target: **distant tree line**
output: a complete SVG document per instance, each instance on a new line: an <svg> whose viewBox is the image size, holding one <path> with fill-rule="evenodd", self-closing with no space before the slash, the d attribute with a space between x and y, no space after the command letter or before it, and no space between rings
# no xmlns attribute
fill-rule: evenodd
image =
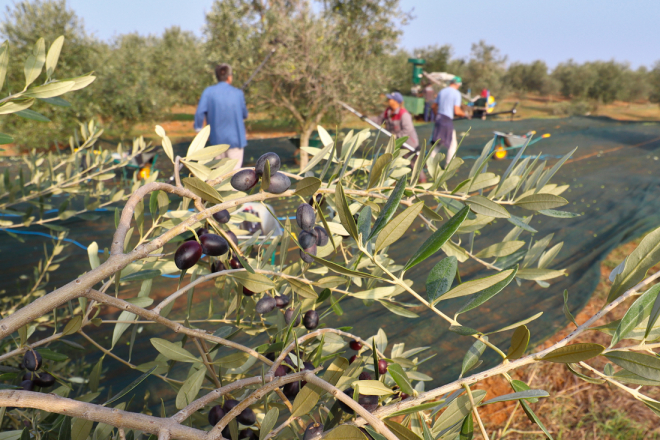
<svg viewBox="0 0 660 440"><path fill-rule="evenodd" d="M399 33L391 24L392 14L401 16L397 0L323 1L324 12L317 15L322 31L344 36L337 29L348 29L360 39L343 37L316 39L317 48L301 45L300 34L289 28L297 17L313 17L304 8L305 0L296 6L302 15L287 14L284 26L264 26L274 15L246 11L256 3L231 0L217 1L208 16L204 37L174 27L168 28L160 35L125 34L103 41L88 33L82 21L67 5L65 0L28 0L8 6L0 26L0 39L10 41L10 60L21 62L27 58L37 39L43 35L48 46L58 35L65 35L65 47L57 70L61 78L94 71L98 79L93 85L72 96L64 95L71 105L57 110L43 103L35 104L32 109L51 119L52 123L46 124L12 115L0 122L0 132L13 132L29 146L46 147L55 140L65 141L79 123L94 117L119 136L137 123L159 120L176 105L195 105L203 89L215 82L213 68L217 62L227 61L234 64L236 82L243 82L265 55L266 49L281 40L290 42L285 52L272 60L271 71L261 73L247 97L249 106L282 116L282 109L264 100L275 92L295 91L304 102L320 90L314 81L319 75L329 103L340 94L361 95L351 100L366 110L378 102L378 95L390 89L410 90L411 68L406 59L413 56L427 60L425 70L450 72L463 77L464 88L476 93L485 87L498 97L514 94L531 94L543 96L561 96L577 101L608 103L615 100L660 102L660 60L651 68L641 67L634 70L627 64L614 61L595 61L580 64L570 60L551 69L541 59L530 63L508 62L498 49L481 41L473 45L468 58L455 57L451 46L428 46L409 53L395 48ZM2 93L20 90L25 86L20 70L8 74ZM336 62L330 67L319 69L306 53L322 53ZM296 70L287 64L286 56L298 63L298 68L315 74L304 76L300 93L296 92ZM322 112L313 109L299 121L290 115L304 133ZM256 24L249 32L240 21L252 17L260 17L261 34L255 38ZM323 115L324 120L338 118L340 114L333 108ZM236 20L234 24L221 21L218 28L218 16ZM267 86L259 85L276 77Z"/></svg>
<svg viewBox="0 0 660 440"><path fill-rule="evenodd" d="M575 100L592 100L598 103L610 103L616 100L630 102L643 101L660 102L660 59L651 69L642 66L635 70L627 63L613 61L593 61L580 64L571 59L558 65L551 70L544 61L538 60L528 63L514 62L508 64L506 56L502 56L496 47L481 41L473 45L469 58L453 58L451 45L433 46L418 49L409 54L404 52L398 55L401 60L410 56L424 58L427 63L424 70L449 72L463 77L464 89L471 88L474 94L484 88L489 88L494 95L503 96L511 94L534 94L542 96L559 96ZM410 82L409 75L398 79L399 85L403 87Z"/></svg>

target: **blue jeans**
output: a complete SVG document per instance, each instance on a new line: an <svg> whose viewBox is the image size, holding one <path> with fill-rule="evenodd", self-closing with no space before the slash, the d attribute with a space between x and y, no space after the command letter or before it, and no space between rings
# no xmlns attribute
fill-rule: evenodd
<svg viewBox="0 0 660 440"><path fill-rule="evenodd" d="M432 109L432 103L428 102L430 103L425 103L424 112L424 121L427 122L434 121L435 119L435 114Z"/></svg>

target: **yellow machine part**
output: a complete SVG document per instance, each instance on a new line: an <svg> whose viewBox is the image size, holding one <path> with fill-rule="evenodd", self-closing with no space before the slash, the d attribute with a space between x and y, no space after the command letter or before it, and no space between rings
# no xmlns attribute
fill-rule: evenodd
<svg viewBox="0 0 660 440"><path fill-rule="evenodd" d="M499 160L503 159L507 157L507 152L502 145L498 145L495 149L494 155L493 156L495 160Z"/></svg>
<svg viewBox="0 0 660 440"><path fill-rule="evenodd" d="M487 113L491 113L494 111L495 105L495 99L493 95L489 96L487 101L486 108Z"/></svg>
<svg viewBox="0 0 660 440"><path fill-rule="evenodd" d="M142 167L139 171L138 177L143 180L145 180L149 178L151 173L151 164L147 163L144 167Z"/></svg>

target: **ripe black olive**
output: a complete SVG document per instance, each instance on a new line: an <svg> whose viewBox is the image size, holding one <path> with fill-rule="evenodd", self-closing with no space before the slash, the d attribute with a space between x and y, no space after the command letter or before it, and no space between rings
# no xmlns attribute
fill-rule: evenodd
<svg viewBox="0 0 660 440"><path fill-rule="evenodd" d="M38 387L46 388L51 386L55 384L56 380L51 374L47 373L40 373L37 378L36 374L33 380Z"/></svg>
<svg viewBox="0 0 660 440"><path fill-rule="evenodd" d="M314 227L316 219L316 215L314 210L309 204L303 203L298 206L296 214L296 220L298 225L302 230L307 231L311 231Z"/></svg>
<svg viewBox="0 0 660 440"><path fill-rule="evenodd" d="M290 301L289 297L286 295L280 295L275 297L276 303L277 308L282 308L287 307Z"/></svg>
<svg viewBox="0 0 660 440"><path fill-rule="evenodd" d="M213 214L213 218L217 221L222 224L225 224L229 222L231 216L228 210L222 210Z"/></svg>
<svg viewBox="0 0 660 440"><path fill-rule="evenodd" d="M315 197L316 201L316 205L317 203L319 207L322 207L324 203L325 200L322 194L316 194L316 196L310 197L308 204L313 207L315 206L314 199Z"/></svg>
<svg viewBox="0 0 660 440"><path fill-rule="evenodd" d="M317 238L311 233L306 231L302 231L299 235L299 240L300 246L304 249L310 248L311 247L316 244L317 244Z"/></svg>
<svg viewBox="0 0 660 440"><path fill-rule="evenodd" d="M274 194L280 194L288 190L291 185L290 179L285 175L279 172L278 172L270 177L270 184L267 192Z"/></svg>
<svg viewBox="0 0 660 440"><path fill-rule="evenodd" d="M275 298L274 298L269 295L266 295L258 301L256 305L255 310L258 314L263 315L268 313L272 311L276 306L276 302Z"/></svg>
<svg viewBox="0 0 660 440"><path fill-rule="evenodd" d="M280 377L285 376L288 372L288 368L283 365L281 365L275 370L274 375L276 377Z"/></svg>
<svg viewBox="0 0 660 440"><path fill-rule="evenodd" d="M253 425L256 421L256 415L252 409L248 407L243 410L236 418L240 423L244 425L249 426Z"/></svg>
<svg viewBox="0 0 660 440"><path fill-rule="evenodd" d="M304 249L299 251L301 259L306 263L310 264L314 262L314 259L309 255L313 255L315 256L317 252L317 247L315 243L312 247Z"/></svg>
<svg viewBox="0 0 660 440"><path fill-rule="evenodd" d="M238 440L239 439L240 440L244 439L249 440L257 440L258 436L255 431L254 431L250 429L244 429L239 432Z"/></svg>
<svg viewBox="0 0 660 440"><path fill-rule="evenodd" d="M354 350L358 351L362 348L362 344L358 341L356 340L354 340L349 343L350 348Z"/></svg>
<svg viewBox="0 0 660 440"><path fill-rule="evenodd" d="M319 323L319 316L316 310L309 310L304 314L303 323L305 327L309 330L312 330L318 327Z"/></svg>
<svg viewBox="0 0 660 440"><path fill-rule="evenodd" d="M265 164L267 160L270 164L270 176L272 176L280 170L281 162L279 156L275 153L270 152L261 156L257 161L255 167L255 171L257 176L261 177L265 170Z"/></svg>
<svg viewBox="0 0 660 440"><path fill-rule="evenodd" d="M240 403L238 400L233 399L229 399L225 401L223 406L222 409L223 409L225 413L229 413L232 409Z"/></svg>
<svg viewBox="0 0 660 440"><path fill-rule="evenodd" d="M297 381L296 382L292 382L285 385L284 384L283 390L282 390L284 394L289 400L292 400L296 397L300 390L300 383L301 382Z"/></svg>
<svg viewBox="0 0 660 440"><path fill-rule="evenodd" d="M319 226L315 226L314 231L316 232L317 236L317 240L316 244L319 246L324 246L328 243L329 239L329 238L328 234L324 228Z"/></svg>
<svg viewBox="0 0 660 440"><path fill-rule="evenodd" d="M233 269L239 269L243 268L242 264L240 262L237 258L232 258L230 261L230 267Z"/></svg>
<svg viewBox="0 0 660 440"><path fill-rule="evenodd" d="M27 370L32 371L36 371L41 367L42 363L42 359L41 355L37 352L32 350L30 350L25 353L23 360L23 365Z"/></svg>
<svg viewBox="0 0 660 440"><path fill-rule="evenodd" d="M372 377L370 373L365 371L359 375L359 380L372 380Z"/></svg>
<svg viewBox="0 0 660 440"><path fill-rule="evenodd" d="M189 241L181 244L177 250L176 250L174 258L176 266L181 270L185 270L190 268L196 264L200 258L202 254L202 246L196 241Z"/></svg>
<svg viewBox="0 0 660 440"><path fill-rule="evenodd" d="M293 321L294 317L295 310L291 308L290 308L286 310L284 317L287 325L291 323ZM293 326L296 327L300 324L301 320L300 314L299 311L294 322Z"/></svg>
<svg viewBox="0 0 660 440"><path fill-rule="evenodd" d="M212 407L208 415L208 420L211 426L215 426L224 416L225 412L220 405L215 405L217 406Z"/></svg>
<svg viewBox="0 0 660 440"><path fill-rule="evenodd" d="M324 425L316 422L311 422L306 428L304 433L303 440L314 440L319 439L323 432Z"/></svg>
<svg viewBox="0 0 660 440"><path fill-rule="evenodd" d="M358 398L358 403L363 407L371 412L378 408L378 396L372 396L364 395L360 394ZM350 414L354 414L354 410L342 401L338 401L340 406L344 412ZM347 395L352 399L354 392L353 388L348 388L343 392Z"/></svg>
<svg viewBox="0 0 660 440"><path fill-rule="evenodd" d="M387 373L387 370L388 362L382 359L378 361L378 368L379 374L383 374Z"/></svg>
<svg viewBox="0 0 660 440"><path fill-rule="evenodd" d="M30 380L23 380L20 385L23 390L28 391L33 391L34 389L34 382Z"/></svg>
<svg viewBox="0 0 660 440"><path fill-rule="evenodd" d="M245 287L243 287L242 293L246 296L250 296L254 295L255 292L254 292L250 290Z"/></svg>
<svg viewBox="0 0 660 440"><path fill-rule="evenodd" d="M256 185L259 178L256 173L254 169L244 169L233 175L231 179L231 183L232 187L238 191L247 191Z"/></svg>
<svg viewBox="0 0 660 440"><path fill-rule="evenodd" d="M202 247L203 253L207 255L214 256L219 256L224 254L228 252L229 246L226 240L222 237L218 235L208 233L199 237Z"/></svg>

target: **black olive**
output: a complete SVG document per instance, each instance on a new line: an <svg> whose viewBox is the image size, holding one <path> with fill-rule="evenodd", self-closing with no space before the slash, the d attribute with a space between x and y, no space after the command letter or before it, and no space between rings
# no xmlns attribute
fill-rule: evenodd
<svg viewBox="0 0 660 440"><path fill-rule="evenodd" d="M225 412L220 405L215 405L217 406L212 407L210 411L209 410L208 419L210 425L214 426L224 417L225 413Z"/></svg>
<svg viewBox="0 0 660 440"><path fill-rule="evenodd" d="M309 231L313 230L316 219L316 215L314 209L310 205L305 203L301 203L298 207L296 213L296 220L298 225L301 229L305 231Z"/></svg>
<svg viewBox="0 0 660 440"><path fill-rule="evenodd" d="M304 314L303 321L304 326L309 330L312 330L318 327L319 323L319 317L318 313L314 310L309 310Z"/></svg>
<svg viewBox="0 0 660 440"><path fill-rule="evenodd" d="M270 177L270 184L268 188L268 192L275 194L280 194L288 190L291 186L291 182L289 178L285 175L279 172L278 172Z"/></svg>
<svg viewBox="0 0 660 440"><path fill-rule="evenodd" d="M223 255L228 252L229 246L226 240L222 237L218 235L208 233L201 236L200 241L202 248L204 254L212 256L218 256Z"/></svg>
<svg viewBox="0 0 660 440"><path fill-rule="evenodd" d="M23 365L27 370L32 371L36 371L41 367L42 363L42 359L41 355L37 352L32 350L30 350L25 353L23 360Z"/></svg>
<svg viewBox="0 0 660 440"><path fill-rule="evenodd" d="M217 221L222 224L225 224L229 222L231 216L228 210L222 210L213 214L213 218Z"/></svg>
<svg viewBox="0 0 660 440"><path fill-rule="evenodd" d="M281 162L279 156L275 153L270 152L261 156L257 161L255 167L255 171L257 176L261 177L265 170L265 164L267 160L270 165L270 176L272 176L280 170Z"/></svg>
<svg viewBox="0 0 660 440"><path fill-rule="evenodd" d="M181 270L185 270L190 268L196 264L199 260L202 255L202 246L196 241L189 241L181 244L177 250L176 250L174 258L176 266Z"/></svg>
<svg viewBox="0 0 660 440"><path fill-rule="evenodd" d="M232 187L238 191L247 191L255 186L259 178L256 173L254 169L245 169L240 171L233 175L231 179L231 183Z"/></svg>
<svg viewBox="0 0 660 440"><path fill-rule="evenodd" d="M255 310L258 314L263 315L268 313L272 311L276 306L276 302L275 298L274 298L269 295L266 295L258 301L256 305Z"/></svg>

